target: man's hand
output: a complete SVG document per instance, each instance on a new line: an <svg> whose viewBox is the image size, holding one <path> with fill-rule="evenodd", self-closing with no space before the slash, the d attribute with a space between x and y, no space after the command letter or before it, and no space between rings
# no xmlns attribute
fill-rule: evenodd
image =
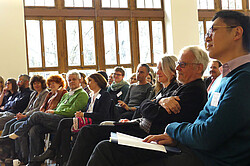
<svg viewBox="0 0 250 166"><path fill-rule="evenodd" d="M158 135L150 135L145 138L144 138L143 142L147 142L148 143L152 142L152 141L157 143L158 144L163 145L176 146L177 144L177 142L166 133Z"/></svg>
<svg viewBox="0 0 250 166"><path fill-rule="evenodd" d="M75 113L75 117L84 117L84 113L80 111L78 111Z"/></svg>
<svg viewBox="0 0 250 166"><path fill-rule="evenodd" d="M181 108L178 102L181 99L177 96L171 96L173 97L162 98L159 102L159 104L169 113L167 114L172 114L172 112L175 114L179 113Z"/></svg>
<svg viewBox="0 0 250 166"><path fill-rule="evenodd" d="M27 117L27 115L23 115L23 114L19 112L20 113L16 114L15 118L18 120L22 119L26 117Z"/></svg>
<svg viewBox="0 0 250 166"><path fill-rule="evenodd" d="M53 110L48 110L44 113L47 113L54 114L55 111Z"/></svg>
<svg viewBox="0 0 250 166"><path fill-rule="evenodd" d="M129 111L129 108L127 104L120 100L118 100L118 102L120 106L128 111Z"/></svg>

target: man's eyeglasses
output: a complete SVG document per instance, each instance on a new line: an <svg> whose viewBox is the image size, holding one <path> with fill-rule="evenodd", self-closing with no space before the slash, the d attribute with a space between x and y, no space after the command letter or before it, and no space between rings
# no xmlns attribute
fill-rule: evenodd
<svg viewBox="0 0 250 166"><path fill-rule="evenodd" d="M214 32L215 28L233 28L238 27L236 25L230 26L221 26L217 25L219 26L213 25L207 32L205 36L205 40L208 36L210 38L211 37L213 32Z"/></svg>
<svg viewBox="0 0 250 166"><path fill-rule="evenodd" d="M122 76L122 74L118 74L114 73L114 76Z"/></svg>
<svg viewBox="0 0 250 166"><path fill-rule="evenodd" d="M178 66L178 64L181 68L185 68L187 65L191 64L194 65L198 65L200 63L190 63L180 62L176 62L176 66Z"/></svg>

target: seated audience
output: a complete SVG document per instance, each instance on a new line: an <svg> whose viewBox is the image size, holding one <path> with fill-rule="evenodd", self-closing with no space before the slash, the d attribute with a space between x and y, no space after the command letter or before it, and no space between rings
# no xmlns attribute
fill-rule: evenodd
<svg viewBox="0 0 250 166"><path fill-rule="evenodd" d="M219 11L213 19L213 25L206 35L207 48L210 58L217 59L223 64L222 69L222 80L210 97L208 101L193 124L185 122L181 123L174 122L169 124L166 128L164 134L158 135L150 135L143 141L148 142L153 141L162 144L179 147L182 151L180 154L172 154L134 148L123 146L105 141L99 144L95 149L87 166L99 166L116 165L123 166L131 165L150 166L154 165L171 166L218 166L235 165L246 166L250 165L250 140L250 102L249 104L250 92L249 84L250 76L250 46L249 42L250 28L250 17L236 11Z"/></svg>
<svg viewBox="0 0 250 166"><path fill-rule="evenodd" d="M43 77L38 75L34 75L31 79L30 84L33 91L30 96L30 100L28 106L24 111L25 112L16 114L15 118L12 119L5 124L2 136L4 136L14 132L16 128L18 128L24 121L28 119L28 118L33 112L38 111L39 111L45 99L49 92L46 88L46 81ZM24 162L22 163L27 163L29 149L28 151L28 135L24 135L15 141L15 151L18 155L20 160ZM11 157L15 159L15 155ZM14 148L13 146L13 150L14 152Z"/></svg>
<svg viewBox="0 0 250 166"><path fill-rule="evenodd" d="M219 62L221 61L215 60L213 60L210 64L210 69L209 74L210 72L210 77L209 77L205 79L204 79L208 93L211 88L214 82L219 75L220 77L221 71L220 73L219 67L220 67L223 65Z"/></svg>
<svg viewBox="0 0 250 166"><path fill-rule="evenodd" d="M17 113L21 113L24 111L28 104L30 99L30 95L32 92L29 87L29 82L30 78L28 75L24 74L23 74L19 76L18 83L19 91L15 96L13 99L12 97L10 101L9 99L4 105L4 108L0 110L0 129L1 131L4 127L5 123L12 119Z"/></svg>
<svg viewBox="0 0 250 166"><path fill-rule="evenodd" d="M0 138L0 142L7 141L15 140L19 137L29 133L29 137L30 142L29 144L30 148L29 161L29 165L39 165L42 163L33 163L31 162L34 156L34 155L38 155L42 153L44 145L43 141L45 133L50 133L56 131L58 125L61 119L68 117L73 117L76 112L86 108L88 99L88 95L82 88L80 85L81 77L78 71L72 70L67 73L67 80L70 88L69 92L64 94L61 100L55 110L48 110L45 112L40 111L32 114L15 132L8 135Z"/></svg>
<svg viewBox="0 0 250 166"><path fill-rule="evenodd" d="M136 73L133 73L129 80L129 84L131 85L135 83L137 83Z"/></svg>
<svg viewBox="0 0 250 166"><path fill-rule="evenodd" d="M146 81L146 78L149 73L150 69L148 65L146 64L139 64L137 68L137 77L138 83L136 84L131 85L124 100L125 101L118 100L119 105L118 109L115 110L116 116L119 119L124 118L128 119L132 119L132 117L137 106L138 107L141 103L141 102L148 98L152 90L152 85Z"/></svg>
<svg viewBox="0 0 250 166"><path fill-rule="evenodd" d="M164 89L157 96L155 101L145 100L139 107L142 118L137 119L129 122L120 123L115 126L104 126L92 125L83 127L80 131L77 137L76 142L69 157L68 166L82 165L86 165L95 146L101 141L110 138L110 132L120 132L143 138L149 134L158 134L163 132L167 124L174 121L183 122L193 122L206 102L207 98L207 95L204 83L201 78L202 75L208 63L208 57L204 51L197 47L189 47L183 52L179 62L181 66L177 66L178 74L178 79L183 85L178 87L175 78L175 59L170 56L163 57L161 62L158 65L158 69L157 73L159 81L163 82ZM176 110L176 108L171 106L175 103L179 103L180 107ZM116 159L120 161L120 158ZM112 165L111 163L106 165Z"/></svg>
<svg viewBox="0 0 250 166"><path fill-rule="evenodd" d="M88 84L91 90L91 96L88 101L88 105L87 109L82 112L80 111L75 113L75 118L65 118L61 120L57 129L57 132L50 146L47 151L40 155L34 158L34 161L38 162L42 162L48 158L52 158L56 157L57 164L62 165L66 165L70 153L71 147L70 149L70 144L71 130L78 132L80 128L86 125L94 124L98 124L103 121L108 119L109 115L109 112L111 104L111 98L109 93L105 91L107 83L104 77L100 73L91 74L88 78Z"/></svg>
<svg viewBox="0 0 250 166"><path fill-rule="evenodd" d="M114 70L114 80L111 85L112 86L109 86L107 90L110 94L112 98L113 99L115 104L119 101L118 100L124 101L123 100L125 99L127 92L129 88L129 84L125 81L123 80L125 75L125 70L121 67L116 67Z"/></svg>

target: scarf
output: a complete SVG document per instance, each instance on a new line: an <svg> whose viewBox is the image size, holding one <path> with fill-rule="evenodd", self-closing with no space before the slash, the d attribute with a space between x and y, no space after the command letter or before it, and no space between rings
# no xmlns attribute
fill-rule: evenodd
<svg viewBox="0 0 250 166"><path fill-rule="evenodd" d="M124 86L124 85L128 85L129 84L125 81L123 79L121 82L117 83L113 82L111 85L111 89L112 91L116 91Z"/></svg>

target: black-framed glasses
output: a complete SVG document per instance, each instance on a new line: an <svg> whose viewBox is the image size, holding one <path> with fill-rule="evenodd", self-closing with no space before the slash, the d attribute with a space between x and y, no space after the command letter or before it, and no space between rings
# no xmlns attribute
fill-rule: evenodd
<svg viewBox="0 0 250 166"><path fill-rule="evenodd" d="M176 66L178 66L178 65L182 68L184 68L188 65L190 64L195 65L201 64L199 63L192 63L180 62L176 62Z"/></svg>
<svg viewBox="0 0 250 166"><path fill-rule="evenodd" d="M205 40L208 36L209 38L212 36L212 32L213 33L215 28L236 28L237 26L238 25L226 26L221 26L217 25L219 26L213 25L212 24L211 29L210 27L205 36Z"/></svg>
<svg viewBox="0 0 250 166"><path fill-rule="evenodd" d="M122 76L122 74L118 74L114 73L114 76Z"/></svg>

